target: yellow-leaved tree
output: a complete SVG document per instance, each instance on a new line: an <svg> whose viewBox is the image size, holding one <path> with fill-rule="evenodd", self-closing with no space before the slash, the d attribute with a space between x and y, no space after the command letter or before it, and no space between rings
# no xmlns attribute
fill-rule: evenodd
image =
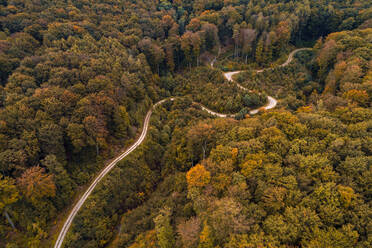
<svg viewBox="0 0 372 248"><path fill-rule="evenodd" d="M189 188L196 187L203 187L207 185L210 181L211 177L210 172L207 170L206 170L204 166L200 164L197 164L197 165L193 167L188 171L186 175L187 183Z"/></svg>

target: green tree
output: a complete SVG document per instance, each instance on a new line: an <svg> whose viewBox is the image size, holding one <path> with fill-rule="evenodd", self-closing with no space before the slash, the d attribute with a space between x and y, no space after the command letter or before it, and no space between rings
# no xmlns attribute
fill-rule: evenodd
<svg viewBox="0 0 372 248"><path fill-rule="evenodd" d="M68 203L71 199L74 193L73 191L75 187L75 184L71 179L63 166L59 161L58 163L57 157L54 155L47 155L41 162L43 166L44 166L50 170L48 171L54 175L54 180L56 187L57 192L59 192L56 197L57 205L60 209Z"/></svg>
<svg viewBox="0 0 372 248"><path fill-rule="evenodd" d="M257 63L261 65L265 60L264 55L264 44L262 36L259 40L259 41L256 47L255 54L255 59L257 62Z"/></svg>
<svg viewBox="0 0 372 248"><path fill-rule="evenodd" d="M158 244L160 248L173 248L175 244L174 234L173 229L170 222L171 210L172 209L166 208L165 208L161 210L159 214L154 220L156 233L157 235Z"/></svg>
<svg viewBox="0 0 372 248"><path fill-rule="evenodd" d="M126 110L125 106L119 106L116 110L114 114L114 120L116 128L116 136L120 138L123 138L128 137L128 131L130 127L130 121L129 116Z"/></svg>
<svg viewBox="0 0 372 248"><path fill-rule="evenodd" d="M4 217L6 217L9 223L12 227L14 229L15 227L13 222L10 217L8 212L10 208L11 205L18 201L20 197L17 189L15 185L15 181L13 179L9 178L4 178L0 179L0 213L4 213Z"/></svg>

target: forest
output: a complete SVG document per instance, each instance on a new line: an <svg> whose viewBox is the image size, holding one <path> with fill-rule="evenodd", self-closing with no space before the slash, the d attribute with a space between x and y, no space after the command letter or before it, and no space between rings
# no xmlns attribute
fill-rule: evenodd
<svg viewBox="0 0 372 248"><path fill-rule="evenodd" d="M0 0L0 247L52 247L72 206L107 162L135 141L141 130L146 113L155 102L173 96L177 98L154 109L146 140L102 180L77 215L65 240L64 247L156 248L329 247L372 247L372 235L372 3L368 0L224 0L155 0L73 0L69 1L45 0ZM251 116L248 110L265 105L267 94L279 100L277 108ZM224 78L221 71L246 70L234 76L234 80L250 90L246 92ZM235 118L215 118L199 108L194 102L220 113L237 114ZM292 62L286 67L279 66L296 47L309 47L313 49L296 53ZM260 68L271 68L258 74Z"/></svg>

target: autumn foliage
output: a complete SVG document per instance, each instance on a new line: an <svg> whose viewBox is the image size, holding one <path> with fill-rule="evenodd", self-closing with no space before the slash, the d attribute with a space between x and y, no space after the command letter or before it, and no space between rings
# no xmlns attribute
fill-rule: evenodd
<svg viewBox="0 0 372 248"><path fill-rule="evenodd" d="M345 1L328 0L284 1L199 0L195 1L101 0L44 1L34 0L0 0L0 247L52 247L60 224L81 188L86 188L105 164L136 139L143 126L144 117L153 104L161 99L177 96L175 101L165 103L154 110L146 138L140 146L113 169L99 184L76 216L65 241L67 247L228 247L371 247L370 227L371 137L372 66L371 61L371 0ZM226 81L221 71L248 70L235 76L234 80L251 91L242 91L235 83ZM200 109L196 102L216 112L237 114L226 118L215 118ZM287 66L280 66L294 48L314 45L312 49L298 52ZM269 95L279 99L275 110L262 111ZM261 108L257 115L249 115L251 109Z"/></svg>
<svg viewBox="0 0 372 248"><path fill-rule="evenodd" d="M36 166L26 170L17 181L19 187L26 197L35 203L39 200L44 197L51 197L55 196L56 189L55 185L53 181L53 176L45 173L45 169L38 166Z"/></svg>
<svg viewBox="0 0 372 248"><path fill-rule="evenodd" d="M200 164L197 164L188 171L186 176L187 182L189 187L202 187L206 186L209 182L211 178L210 172L206 170L204 166Z"/></svg>

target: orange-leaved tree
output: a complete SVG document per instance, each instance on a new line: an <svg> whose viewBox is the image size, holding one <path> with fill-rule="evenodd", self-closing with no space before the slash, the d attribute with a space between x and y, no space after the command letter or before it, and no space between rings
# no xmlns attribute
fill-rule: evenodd
<svg viewBox="0 0 372 248"><path fill-rule="evenodd" d="M31 201L31 202L36 203L40 199L44 197L54 197L55 195L56 187L54 183L52 175L45 174L45 169L39 166L35 166L26 170L17 180L18 185L25 197Z"/></svg>
<svg viewBox="0 0 372 248"><path fill-rule="evenodd" d="M192 168L187 172L186 177L188 185L188 187L203 187L207 185L210 181L211 177L210 172L207 170L206 170L204 166L200 164L198 164Z"/></svg>

